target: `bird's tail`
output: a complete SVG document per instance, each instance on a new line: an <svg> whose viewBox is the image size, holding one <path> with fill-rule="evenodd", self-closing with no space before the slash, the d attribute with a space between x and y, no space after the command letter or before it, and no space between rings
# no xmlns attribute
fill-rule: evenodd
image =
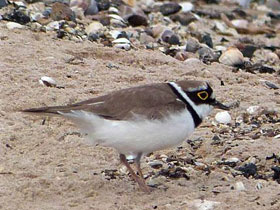
<svg viewBox="0 0 280 210"><path fill-rule="evenodd" d="M31 114L42 115L53 116L57 116L61 114L62 113L68 113L72 111L73 110L75 110L75 106L51 106L49 107L45 107L33 108L21 110L21 112Z"/></svg>

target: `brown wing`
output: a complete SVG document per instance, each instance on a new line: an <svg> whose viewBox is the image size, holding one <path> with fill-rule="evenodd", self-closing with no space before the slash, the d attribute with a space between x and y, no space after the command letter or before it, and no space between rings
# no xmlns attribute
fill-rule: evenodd
<svg viewBox="0 0 280 210"><path fill-rule="evenodd" d="M39 113L58 114L58 112L69 112L72 110L82 110L91 112L103 117L107 119L118 120L129 119L135 117L135 115L139 115L149 119L159 119L163 116L168 112L178 111L185 108L184 103L178 100L169 87L166 83L155 84L147 85L125 89L113 92L103 96L98 97L67 106L49 107L42 107L42 108L23 110L26 112Z"/></svg>

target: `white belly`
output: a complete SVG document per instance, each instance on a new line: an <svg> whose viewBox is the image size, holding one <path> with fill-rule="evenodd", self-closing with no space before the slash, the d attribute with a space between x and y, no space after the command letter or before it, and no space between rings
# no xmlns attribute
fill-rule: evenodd
<svg viewBox="0 0 280 210"><path fill-rule="evenodd" d="M92 144L99 144L105 146L112 147L118 150L119 153L134 156L141 152L145 154L158 150L174 146L179 144L187 138L194 130L194 124L191 116L187 110L183 110L185 111L179 112L175 115L169 116L162 120L149 120L140 118L130 121L117 121L107 120L90 113L81 111L75 111L69 114L62 114L67 117L68 117L78 125L85 134L86 132L88 140Z"/></svg>

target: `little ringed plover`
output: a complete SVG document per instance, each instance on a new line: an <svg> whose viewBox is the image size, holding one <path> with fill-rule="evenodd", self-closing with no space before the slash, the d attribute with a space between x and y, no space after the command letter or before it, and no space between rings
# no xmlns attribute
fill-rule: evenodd
<svg viewBox="0 0 280 210"><path fill-rule="evenodd" d="M119 152L120 160L128 169L133 179L138 183L140 188L146 192L150 191L144 180L140 165L140 161L141 157L154 151L163 149L178 145L193 133L194 129L200 125L202 121L211 111L214 107L222 109L227 109L229 108L216 100L212 89L208 83L203 81L183 80L183 81L163 83L157 83L124 89L112 92L108 94L77 103L65 106L55 106L27 109L22 111L28 113L61 116L74 122L86 136L93 145L101 145L115 148ZM133 157L139 177L127 161L128 156Z"/></svg>

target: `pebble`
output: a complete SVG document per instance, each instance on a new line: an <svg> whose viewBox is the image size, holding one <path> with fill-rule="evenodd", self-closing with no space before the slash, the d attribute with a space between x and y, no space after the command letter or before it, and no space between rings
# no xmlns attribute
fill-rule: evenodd
<svg viewBox="0 0 280 210"><path fill-rule="evenodd" d="M199 41L193 38L191 38L187 40L186 46L185 50L188 52L190 52L195 53L200 47L200 43L198 42Z"/></svg>
<svg viewBox="0 0 280 210"><path fill-rule="evenodd" d="M180 11L182 7L177 3L173 2L168 2L170 3L164 3L164 4L160 6L160 12L165 16L170 15L176 13Z"/></svg>
<svg viewBox="0 0 280 210"><path fill-rule="evenodd" d="M152 168L157 169L161 168L163 165L164 164L160 161L155 160L153 161L152 161L148 163Z"/></svg>
<svg viewBox="0 0 280 210"><path fill-rule="evenodd" d="M0 0L0 8L7 6L8 4L6 0Z"/></svg>
<svg viewBox="0 0 280 210"><path fill-rule="evenodd" d="M15 22L8 22L6 25L6 26L9 30L20 29L24 29L25 27L25 26Z"/></svg>
<svg viewBox="0 0 280 210"><path fill-rule="evenodd" d="M248 111L246 112L252 115L259 113L259 112L261 109L261 107L259 106L252 106L248 107L246 111Z"/></svg>
<svg viewBox="0 0 280 210"><path fill-rule="evenodd" d="M243 183L243 182L240 181L235 183L235 187L237 191L245 191L246 189Z"/></svg>
<svg viewBox="0 0 280 210"><path fill-rule="evenodd" d="M217 206L221 205L220 204L220 202L215 201L211 201L203 199L204 200L198 199L191 201L186 204L188 205L190 209L201 210L215 210Z"/></svg>
<svg viewBox="0 0 280 210"><path fill-rule="evenodd" d="M94 15L98 13L99 11L97 4L98 3L94 0L90 0L89 3L89 4L87 8L84 13L86 15Z"/></svg>
<svg viewBox="0 0 280 210"><path fill-rule="evenodd" d="M270 53L266 53L265 56L266 62L273 65L275 64L279 64L279 58L277 54L272 52L268 52Z"/></svg>
<svg viewBox="0 0 280 210"><path fill-rule="evenodd" d="M278 88L280 87L275 84L269 81L265 81L265 85L270 88L273 89L280 89Z"/></svg>
<svg viewBox="0 0 280 210"><path fill-rule="evenodd" d="M71 21L75 21L75 15L73 11L72 11L68 5L60 2L57 2L52 5L52 11L50 15L51 18L56 21L63 20Z"/></svg>
<svg viewBox="0 0 280 210"><path fill-rule="evenodd" d="M147 185L151 187L157 187L165 183L166 182L166 178L162 176L160 176L151 178L147 181Z"/></svg>
<svg viewBox="0 0 280 210"><path fill-rule="evenodd" d="M228 159L224 162L227 163L235 163L235 164L241 161L240 160L240 159L236 157L232 157Z"/></svg>
<svg viewBox="0 0 280 210"><path fill-rule="evenodd" d="M207 46L208 47L204 46L203 46L199 49L198 49L197 53L199 54L199 59L203 61L201 62L208 64L212 62L217 61L219 57L219 55L217 54L211 49Z"/></svg>
<svg viewBox="0 0 280 210"><path fill-rule="evenodd" d="M49 87L56 87L57 85L56 81L52 78L47 76L44 76L40 78L39 83L42 85Z"/></svg>
<svg viewBox="0 0 280 210"><path fill-rule="evenodd" d="M238 168L237 170L241 171L243 175L247 178L251 176L255 176L257 173L257 166L255 164L251 163L247 164L246 164Z"/></svg>
<svg viewBox="0 0 280 210"><path fill-rule="evenodd" d="M99 22L98 21L94 21L88 25L85 29L85 31L88 35L93 33L94 34L100 32L101 30L105 30L104 29L103 25Z"/></svg>
<svg viewBox="0 0 280 210"><path fill-rule="evenodd" d="M262 182L261 184L259 181L256 185L256 189L259 190L263 188Z"/></svg>
<svg viewBox="0 0 280 210"><path fill-rule="evenodd" d="M223 112L218 112L215 116L215 120L219 123L226 124L230 124L232 119L231 118L231 117L228 111L221 111Z"/></svg>

